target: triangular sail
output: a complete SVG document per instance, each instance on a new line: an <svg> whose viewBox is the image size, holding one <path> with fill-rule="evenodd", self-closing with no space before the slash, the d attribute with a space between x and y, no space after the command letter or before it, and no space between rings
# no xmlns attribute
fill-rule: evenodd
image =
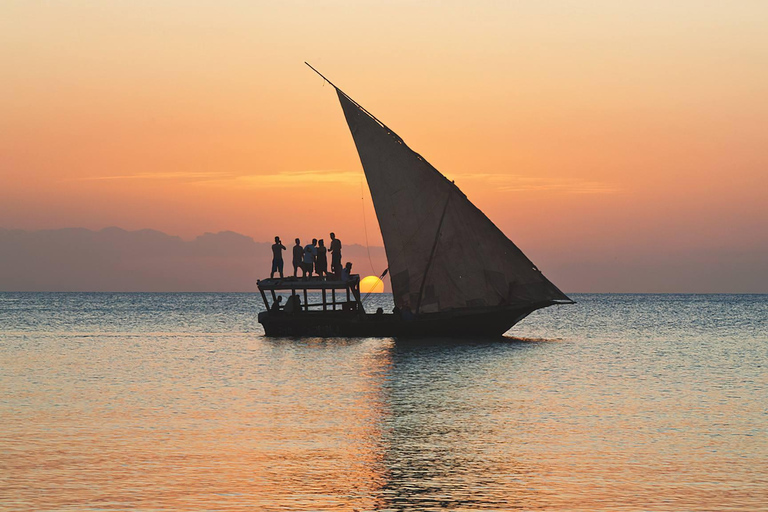
<svg viewBox="0 0 768 512"><path fill-rule="evenodd" d="M401 138L337 88L338 95L361 160L379 222L388 260L395 305L402 309L408 308L417 314L470 308L515 305L543 305L571 300L541 274L529 259L449 180L405 144Z"/></svg>

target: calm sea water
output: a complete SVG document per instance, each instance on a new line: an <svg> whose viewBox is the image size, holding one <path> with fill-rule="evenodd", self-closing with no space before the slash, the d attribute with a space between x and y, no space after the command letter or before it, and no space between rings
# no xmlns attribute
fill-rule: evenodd
<svg viewBox="0 0 768 512"><path fill-rule="evenodd" d="M470 340L402 343L389 339L269 339L256 321L261 299L251 294L0 294L0 509L18 511L206 510L247 511L480 510L768 510L768 295L576 295L577 305L551 308L533 314L499 341ZM371 296L369 307L388 306L390 296Z"/></svg>

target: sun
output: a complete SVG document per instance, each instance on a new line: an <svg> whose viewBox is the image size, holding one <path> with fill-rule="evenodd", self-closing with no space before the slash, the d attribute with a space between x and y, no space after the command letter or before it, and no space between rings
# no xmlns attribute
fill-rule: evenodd
<svg viewBox="0 0 768 512"><path fill-rule="evenodd" d="M367 276L360 281L360 291L363 293L382 293L384 290L384 286L383 281L379 278L375 276Z"/></svg>

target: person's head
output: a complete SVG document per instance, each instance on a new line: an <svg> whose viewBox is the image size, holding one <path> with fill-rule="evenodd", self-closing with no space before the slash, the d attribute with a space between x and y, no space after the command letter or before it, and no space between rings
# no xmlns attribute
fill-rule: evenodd
<svg viewBox="0 0 768 512"><path fill-rule="evenodd" d="M330 239L333 240L335 239L335 233L331 232L330 235Z"/></svg>
<svg viewBox="0 0 768 512"><path fill-rule="evenodd" d="M300 239L298 238L295 239L295 244L298 245L300 245Z"/></svg>
<svg viewBox="0 0 768 512"><path fill-rule="evenodd" d="M345 264L345 268L348 270L351 270L352 266L352 262L348 262Z"/></svg>
<svg viewBox="0 0 768 512"><path fill-rule="evenodd" d="M276 243L280 243L280 239L279 236L275 236L275 241Z"/></svg>
<svg viewBox="0 0 768 512"><path fill-rule="evenodd" d="M313 237L312 241L312 245L316 245L317 243L317 239L314 239Z"/></svg>
<svg viewBox="0 0 768 512"><path fill-rule="evenodd" d="M319 239L318 243L320 247L324 247L324 239Z"/></svg>

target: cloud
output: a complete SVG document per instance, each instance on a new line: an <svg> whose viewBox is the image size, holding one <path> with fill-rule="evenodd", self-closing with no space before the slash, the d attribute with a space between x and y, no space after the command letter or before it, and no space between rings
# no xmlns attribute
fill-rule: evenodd
<svg viewBox="0 0 768 512"><path fill-rule="evenodd" d="M170 180L191 181L193 182L215 180L235 176L231 173L215 172L168 172L140 173L125 175L94 176L90 177L79 178L74 181L99 181L122 180Z"/></svg>
<svg viewBox="0 0 768 512"><path fill-rule="evenodd" d="M207 186L246 188L282 188L303 187L316 184L344 184L358 186L364 177L361 172L341 171L310 170L265 174L239 175L231 172L170 172L140 173L121 175L95 176L75 179L78 181L115 181L132 180L143 181L156 180L179 181Z"/></svg>
<svg viewBox="0 0 768 512"><path fill-rule="evenodd" d="M364 178L363 173L356 171L309 170L264 174L239 175L229 172L175 172L141 173L122 175L87 177L77 181L154 180L173 180L207 186L246 188L297 188L318 184L358 185ZM533 192L550 191L574 194L608 194L620 192L619 188L611 183L564 178L552 178L534 177L512 174L473 173L452 175L458 183L481 183L491 186L499 192Z"/></svg>
<svg viewBox="0 0 768 512"><path fill-rule="evenodd" d="M484 182L494 187L494 189L503 192L526 192L549 191L576 194L608 194L620 192L621 189L610 183L595 181L589 181L565 178L553 178L533 177L514 174L478 174L464 174L456 175L456 181L473 182Z"/></svg>
<svg viewBox="0 0 768 512"><path fill-rule="evenodd" d="M268 174L231 176L215 180L209 180L203 183L204 185L245 187L254 188L281 188L304 187L317 184L345 184L358 186L363 177L362 173L349 171L316 171L298 171Z"/></svg>

